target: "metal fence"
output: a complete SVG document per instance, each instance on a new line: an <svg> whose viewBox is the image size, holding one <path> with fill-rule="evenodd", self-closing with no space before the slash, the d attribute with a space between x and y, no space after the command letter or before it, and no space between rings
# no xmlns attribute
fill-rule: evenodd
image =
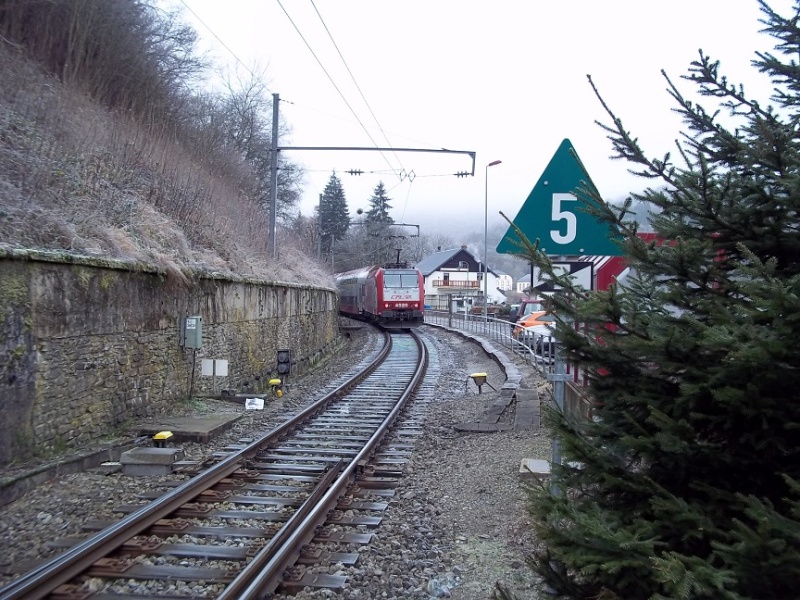
<svg viewBox="0 0 800 600"><path fill-rule="evenodd" d="M456 313L450 313L443 311L425 310L425 322L461 330L469 332L506 348L536 368L544 375L555 372L556 364L556 341L552 336L536 334L526 339L524 343L513 336L515 324L507 320L479 315Z"/></svg>

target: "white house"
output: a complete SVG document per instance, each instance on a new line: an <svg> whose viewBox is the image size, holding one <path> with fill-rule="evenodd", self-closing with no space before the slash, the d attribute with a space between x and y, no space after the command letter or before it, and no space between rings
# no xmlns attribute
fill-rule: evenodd
<svg viewBox="0 0 800 600"><path fill-rule="evenodd" d="M468 251L465 244L459 248L439 251L421 260L415 265L421 272L425 280L425 304L433 309L448 310L448 301L464 301L471 302L483 298L484 291L483 276L483 264ZM487 267L487 289L489 302L502 302L505 297L498 289L500 280L498 273Z"/></svg>
<svg viewBox="0 0 800 600"><path fill-rule="evenodd" d="M527 275L522 276L517 280L516 285L516 291L520 293L524 293L530 286L531 277L528 273Z"/></svg>
<svg viewBox="0 0 800 600"><path fill-rule="evenodd" d="M513 288L513 280L510 274L509 274L499 270L495 271L497 278L497 289L503 291L511 291Z"/></svg>

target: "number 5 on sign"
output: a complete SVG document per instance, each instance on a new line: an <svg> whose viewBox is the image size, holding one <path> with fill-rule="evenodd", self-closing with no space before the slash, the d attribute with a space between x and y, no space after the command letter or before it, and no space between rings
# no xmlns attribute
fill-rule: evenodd
<svg viewBox="0 0 800 600"><path fill-rule="evenodd" d="M577 197L569 193L554 193L552 196L552 218L553 222L566 221L566 231L563 235L559 229L550 229L550 235L553 241L558 244L568 244L574 241L577 235L577 220L575 214L567 210L562 210L562 202L577 201Z"/></svg>
<svg viewBox="0 0 800 600"><path fill-rule="evenodd" d="M600 220L587 210L586 201L578 190L586 190L586 198L600 197L570 141L564 139L520 209L511 226L497 247L497 253L520 254L517 229L531 242L540 241L539 251L551 255L566 256L601 255L620 255L621 247L617 242L620 238L619 231L613 226Z"/></svg>

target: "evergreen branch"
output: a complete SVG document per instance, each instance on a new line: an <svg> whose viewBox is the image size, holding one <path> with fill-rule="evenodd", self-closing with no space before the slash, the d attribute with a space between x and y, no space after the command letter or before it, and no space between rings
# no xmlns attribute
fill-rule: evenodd
<svg viewBox="0 0 800 600"><path fill-rule="evenodd" d="M644 165L645 169L641 171L629 170L633 174L648 178L661 178L669 182L674 168L671 163L669 152L660 160L649 160L640 146L637 138L633 138L623 125L621 121L610 108L600 94L591 76L587 75L589 83L602 106L613 122L613 126L609 126L599 122L595 122L610 135L606 137L611 141L614 152L611 159L620 159L637 164Z"/></svg>

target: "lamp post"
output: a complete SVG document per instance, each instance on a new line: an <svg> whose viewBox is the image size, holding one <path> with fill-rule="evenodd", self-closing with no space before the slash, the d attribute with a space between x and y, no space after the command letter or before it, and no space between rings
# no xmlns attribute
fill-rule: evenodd
<svg viewBox="0 0 800 600"><path fill-rule="evenodd" d="M487 164L485 168L485 212L484 235L483 275L484 292L483 307L483 319L486 323L488 320L488 310L487 306L488 300L488 276L487 259L488 247L487 243L488 233L488 168L500 164L502 160L496 160Z"/></svg>

